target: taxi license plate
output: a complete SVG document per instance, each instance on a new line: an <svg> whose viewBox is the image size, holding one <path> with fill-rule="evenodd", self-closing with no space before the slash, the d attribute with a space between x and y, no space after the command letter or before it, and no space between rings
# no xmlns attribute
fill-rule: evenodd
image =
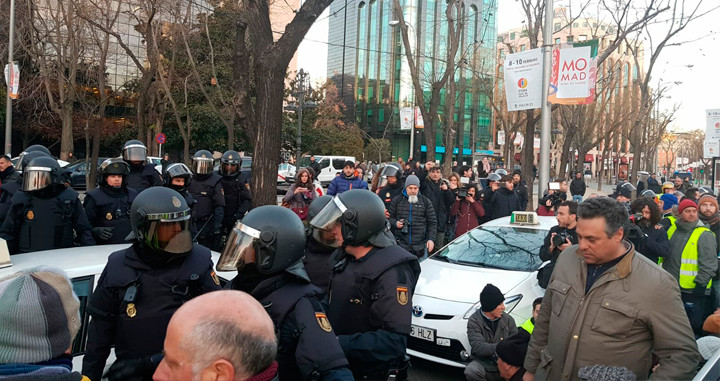
<svg viewBox="0 0 720 381"><path fill-rule="evenodd" d="M413 337L433 342L435 342L435 330L427 328L414 325L411 325L411 329L410 336Z"/></svg>

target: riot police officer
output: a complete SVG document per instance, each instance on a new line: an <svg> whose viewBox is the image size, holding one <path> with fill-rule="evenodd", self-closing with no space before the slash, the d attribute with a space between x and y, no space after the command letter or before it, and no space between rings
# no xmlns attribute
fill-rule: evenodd
<svg viewBox="0 0 720 381"><path fill-rule="evenodd" d="M40 153L46 156L52 157L52 155L49 150L49 149L44 146L37 144L27 147L18 157L18 164L17 168L16 168L18 172L22 172L22 168L28 164L30 159L22 160L30 153L35 152ZM37 155L31 155L31 157L37 157Z"/></svg>
<svg viewBox="0 0 720 381"><path fill-rule="evenodd" d="M62 184L63 172L56 160L51 157L42 155L32 159L23 170L23 181L22 190L13 195L8 214L0 230L0 237L6 240L11 253L23 253L36 251L71 247L75 245L74 234L81 245L95 245L90 224L76 192Z"/></svg>
<svg viewBox="0 0 720 381"><path fill-rule="evenodd" d="M393 375L399 381L407 378L408 359L406 355L407 337L410 332L412 305L411 300L420 271L417 257L398 246L390 232L383 203L377 196L366 190L357 189L345 192L337 196L323 208L310 223L315 229L334 230L337 237L342 237L342 246L330 280L328 316L338 335L338 339L350 363L350 367L356 379L386 380Z"/></svg>
<svg viewBox="0 0 720 381"><path fill-rule="evenodd" d="M2 226L10 208L13 195L22 190L22 173L19 169L15 172L19 174L15 179L15 181L8 181L0 185L0 226ZM18 160L18 168L26 167L28 162L36 157L45 156L50 156L40 151L34 151L32 152L22 153L20 158Z"/></svg>
<svg viewBox="0 0 720 381"><path fill-rule="evenodd" d="M303 261L308 275L312 283L325 291L328 286L333 264L332 257L333 252L340 246L340 240L335 235L334 231L317 229L310 226L307 230L307 241L305 249L305 255ZM324 195L312 201L308 209L307 221L311 221L334 197L328 195Z"/></svg>
<svg viewBox="0 0 720 381"><path fill-rule="evenodd" d="M236 221L241 219L247 213L251 206L252 196L249 188L249 184L246 177L241 175L241 158L238 152L232 150L228 150L223 154L218 172L222 177L221 182L223 187L225 199L225 205L224 218L222 224L224 234L229 234Z"/></svg>
<svg viewBox="0 0 720 381"><path fill-rule="evenodd" d="M122 159L130 165L130 173L127 177L127 183L130 188L135 189L138 193L150 187L163 185L162 179L159 173L155 170L155 166L147 161L147 148L140 140L128 140L123 147L122 154Z"/></svg>
<svg viewBox="0 0 720 381"><path fill-rule="evenodd" d="M216 250L220 249L219 245L224 214L225 202L223 186L221 182L221 176L213 172L213 165L214 161L210 152L206 150L198 150L192 158L192 170L194 174L194 179L188 186L188 192L193 196L196 201L196 205L193 209L193 221L196 225L198 230L198 243L205 246Z"/></svg>
<svg viewBox="0 0 720 381"><path fill-rule="evenodd" d="M381 181L379 187L382 188L378 191L378 195L382 199L386 209L388 209L393 198L399 195L401 195L404 189L403 184L402 170L397 163L391 163L384 167L381 173Z"/></svg>
<svg viewBox="0 0 720 381"><path fill-rule="evenodd" d="M186 165L182 163L174 163L167 166L162 176L163 178L163 186L167 187L176 191L184 197L189 207L192 209L196 201L193 197L187 190L188 185L192 180L192 173Z"/></svg>
<svg viewBox="0 0 720 381"><path fill-rule="evenodd" d="M131 206L130 213L132 247L111 253L87 308L92 317L89 324L86 352L83 361L82 373L92 380L100 380L110 349L114 345L118 364L112 368L123 368L123 363L132 363L138 359L162 352L167 325L174 311L191 298L207 292L220 289L220 282L213 270L210 249L193 244L189 226L191 215L190 209L181 195L171 189L163 187L152 187L138 194ZM142 378L130 378L125 375L123 379L129 380Z"/></svg>
<svg viewBox="0 0 720 381"><path fill-rule="evenodd" d="M131 205L138 193L137 191L127 186L127 178L130 172L130 166L120 158L111 158L104 161L99 168L99 182L100 186L87 192L83 204L88 219L93 227L92 232L97 244L111 244L124 243L131 230L129 214Z"/></svg>
<svg viewBox="0 0 720 381"><path fill-rule="evenodd" d="M266 309L274 323L279 341L277 359L279 367L278 374L282 381L333 379L331 380L353 380L346 359L320 302L322 291L311 283L301 261L305 245L305 234L304 225L297 215L290 210L279 206L261 206L250 211L242 220L237 222L231 233L218 263L218 271L238 270L238 274L226 287L247 292L257 299Z"/></svg>

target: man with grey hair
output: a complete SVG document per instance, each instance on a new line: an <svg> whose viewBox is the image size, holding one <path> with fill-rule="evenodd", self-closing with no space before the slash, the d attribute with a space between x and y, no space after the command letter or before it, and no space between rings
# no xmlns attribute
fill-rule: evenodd
<svg viewBox="0 0 720 381"><path fill-rule="evenodd" d="M420 192L420 181L418 177L410 174L405 181L405 189L402 194L395 197L392 201L388 210L391 229L397 240L398 245L422 259L426 258L429 252L433 250L437 232L438 223L432 201Z"/></svg>
<svg viewBox="0 0 720 381"><path fill-rule="evenodd" d="M277 364L275 360L277 347L273 322L260 303L248 294L240 291L223 290L209 293L190 300L177 310L169 323L164 344L164 356L153 376L155 381L194 380L207 379L231 381L269 381L277 379Z"/></svg>
<svg viewBox="0 0 720 381"><path fill-rule="evenodd" d="M579 244L570 246L559 255L537 319L524 365L527 371L523 380L577 380L579 369L586 366L605 365L628 368L639 379L644 379L650 374L654 354L660 361L649 379L692 379L700 358L695 340L683 307L677 283L672 276L642 255L637 255L631 243L622 239L628 215L624 206L607 196L588 199L578 206L578 220L576 230Z"/></svg>

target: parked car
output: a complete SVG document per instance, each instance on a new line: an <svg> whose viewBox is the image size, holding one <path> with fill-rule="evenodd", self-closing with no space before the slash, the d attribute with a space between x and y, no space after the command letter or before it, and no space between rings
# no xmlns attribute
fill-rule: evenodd
<svg viewBox="0 0 720 381"><path fill-rule="evenodd" d="M486 223L455 239L421 264L422 269L413 300L413 312L411 332L408 342L408 353L413 356L450 366L465 367L470 361L471 348L467 336L467 325L469 317L480 308L479 295L486 284L491 283L499 288L505 296L506 311L513 317L519 326L530 317L534 298L544 295L544 290L539 287L536 277L537 271L543 262L537 254L549 229L558 223L554 217L539 217L533 213L523 215L516 212L511 216L503 217ZM518 223L517 216L534 218L535 224Z"/></svg>
<svg viewBox="0 0 720 381"><path fill-rule="evenodd" d="M355 157L349 156L323 156L315 155L316 162L321 166L321 172L314 177L319 180L322 186L327 186L335 178L336 174L342 172L342 170L346 161L352 161L353 163L356 161ZM310 155L305 155L300 160L300 168L309 166L310 162ZM294 176L288 180L291 183L295 181Z"/></svg>
<svg viewBox="0 0 720 381"><path fill-rule="evenodd" d="M86 183L87 177L89 170L88 160L83 159L72 164L64 168L69 171L70 181L70 186L75 189L86 189L87 185ZM96 168L98 168L108 158L104 157L99 157L97 163Z"/></svg>
<svg viewBox="0 0 720 381"><path fill-rule="evenodd" d="M0 279L18 271L41 265L56 267L66 272L71 280L74 290L80 301L80 307L81 327L72 345L71 352L73 359L73 369L79 371L82 367L82 359L86 348L88 323L90 318L87 308L89 299L96 286L101 273L107 263L107 259L111 253L126 248L130 244L119 244L115 245L101 245L49 250L11 256L12 267L0 268ZM222 285L236 276L236 272L223 272L219 278ZM112 351L106 365L106 371L116 358ZM216 265L220 254L212 251L212 260Z"/></svg>

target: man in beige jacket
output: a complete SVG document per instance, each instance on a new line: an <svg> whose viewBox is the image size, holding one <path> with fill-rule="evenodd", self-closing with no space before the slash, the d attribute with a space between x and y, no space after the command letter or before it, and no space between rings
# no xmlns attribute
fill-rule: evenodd
<svg viewBox="0 0 720 381"><path fill-rule="evenodd" d="M624 226L628 219L627 211L621 204L607 197L598 197L583 202L578 209L577 233L580 244L569 247L560 254L537 319L524 365L527 371L523 380L578 380L578 369L584 366L603 365L629 368L638 379L679 380L692 378L700 359L695 340L682 304L677 283L669 274L643 256L635 253L631 244L623 240ZM659 365L650 376L653 353L659 358Z"/></svg>

